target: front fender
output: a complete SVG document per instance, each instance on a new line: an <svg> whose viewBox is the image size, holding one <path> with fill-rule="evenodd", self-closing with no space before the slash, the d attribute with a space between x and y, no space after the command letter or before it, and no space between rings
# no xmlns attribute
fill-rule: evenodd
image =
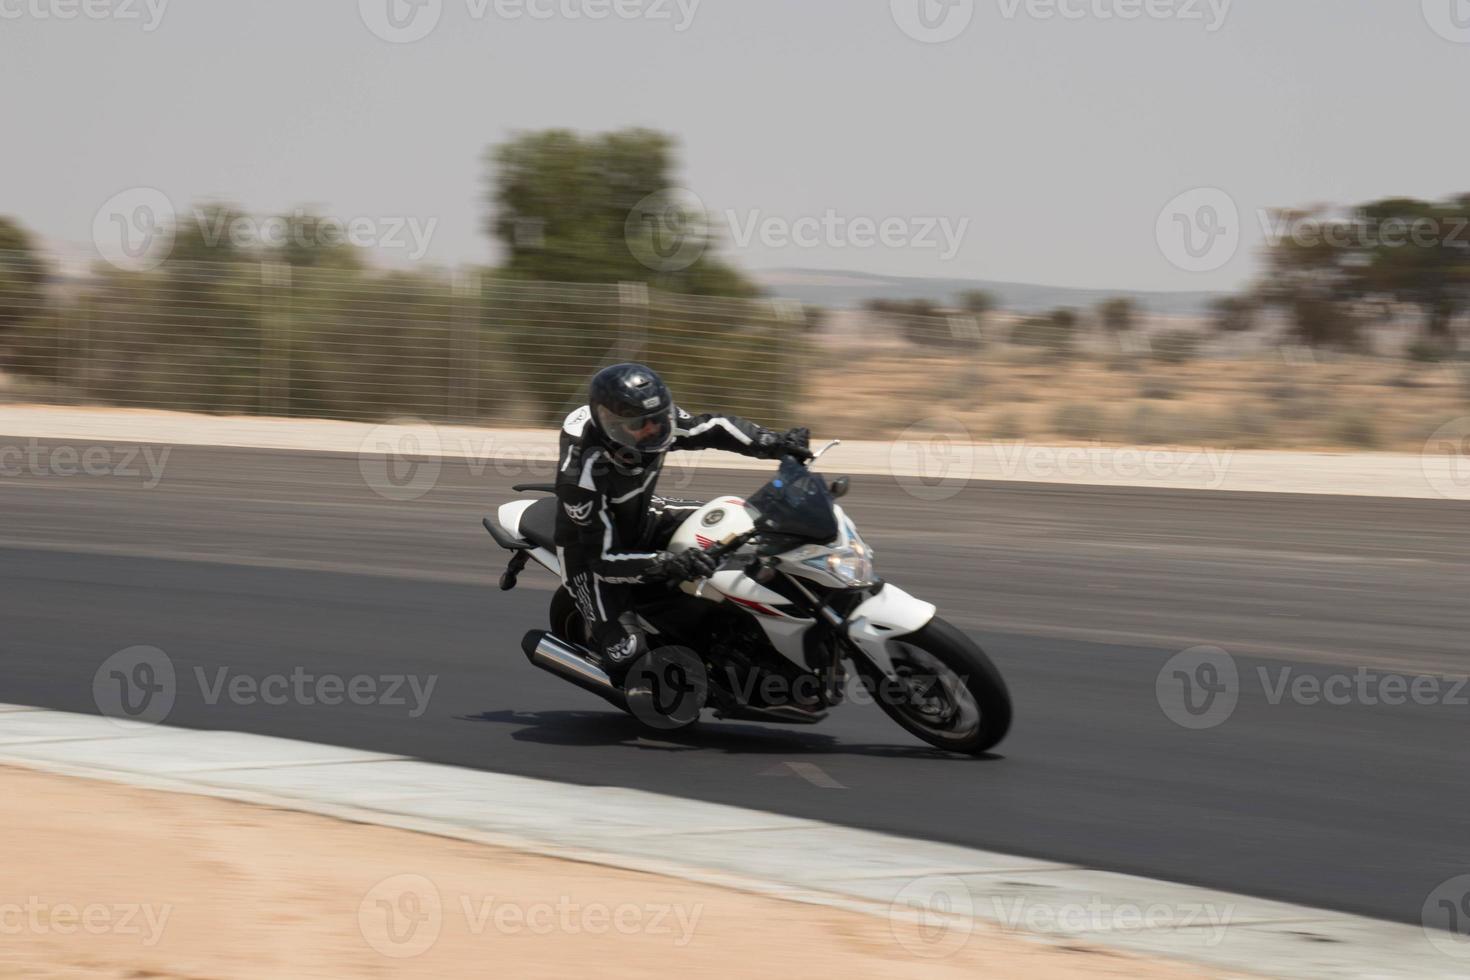
<svg viewBox="0 0 1470 980"><path fill-rule="evenodd" d="M885 583L880 590L857 607L850 616L847 628L849 638L888 678L895 675L887 645L893 639L916 632L928 624L938 612L935 605L918 599L893 585Z"/></svg>

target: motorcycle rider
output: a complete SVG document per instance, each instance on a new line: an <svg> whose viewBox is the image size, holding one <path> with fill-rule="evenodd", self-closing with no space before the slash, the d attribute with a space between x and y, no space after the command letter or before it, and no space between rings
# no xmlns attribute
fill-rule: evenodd
<svg viewBox="0 0 1470 980"><path fill-rule="evenodd" d="M715 414L692 415L678 408L666 384L645 365L626 363L604 368L591 379L588 404L571 413L563 423L556 485L558 508L555 539L565 583L584 619L593 651L601 654L610 673L619 673L647 648L647 641L631 612L634 587L645 584L706 578L715 572L715 563L696 547L677 554L664 550L677 527L702 504L659 497L654 490L668 450L721 449L764 460L789 455L809 461L809 430L800 427L781 434L734 416Z"/></svg>

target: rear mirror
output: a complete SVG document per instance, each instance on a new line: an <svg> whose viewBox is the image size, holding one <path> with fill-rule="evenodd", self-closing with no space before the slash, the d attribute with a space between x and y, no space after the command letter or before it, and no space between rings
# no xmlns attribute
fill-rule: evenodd
<svg viewBox="0 0 1470 980"><path fill-rule="evenodd" d="M851 482L849 476L842 476L832 481L829 486L829 491L834 498L841 498L847 495L850 489Z"/></svg>

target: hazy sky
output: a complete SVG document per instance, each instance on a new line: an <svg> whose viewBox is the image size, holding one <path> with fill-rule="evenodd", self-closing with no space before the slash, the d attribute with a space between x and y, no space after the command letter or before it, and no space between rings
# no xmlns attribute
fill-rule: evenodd
<svg viewBox="0 0 1470 980"><path fill-rule="evenodd" d="M891 0L414 0L219 0L0 0L1 209L56 243L89 244L99 208L127 188L154 187L178 206L217 196L264 214L308 203L337 218L410 219L432 229L428 260L489 262L495 251L480 231L483 148L522 128L655 126L682 139L683 175L724 229L752 237L726 250L746 268L789 266L1136 289L1229 288L1250 277L1260 237L1259 207L1470 191L1470 0ZM1218 270L1189 273L1170 261L1160 234L1195 221L1201 234L1233 221L1187 197L1184 217L1159 216L1171 198L1197 187L1220 187L1239 209L1240 250ZM859 218L890 227L889 243L865 247ZM802 218L824 219L796 228L807 245L782 245L781 228Z"/></svg>

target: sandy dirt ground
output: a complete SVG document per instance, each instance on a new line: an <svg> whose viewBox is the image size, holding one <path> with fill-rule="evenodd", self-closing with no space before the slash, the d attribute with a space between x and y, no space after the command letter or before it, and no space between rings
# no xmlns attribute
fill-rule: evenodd
<svg viewBox="0 0 1470 980"><path fill-rule="evenodd" d="M803 976L892 977L1162 978L1209 975L1186 966L1152 962L1077 945L1054 947L995 930L920 929L914 923L772 899L681 881L251 805L3 768L0 783L0 977L28 978L491 977Z"/></svg>
<svg viewBox="0 0 1470 980"><path fill-rule="evenodd" d="M821 420L823 431L864 433L867 438L897 435L911 426L928 424L975 442L1022 439L1041 444L1083 443L1329 452L1446 452L1425 446L1442 426L1470 416L1470 364L1435 364L1343 355L1290 363L1279 358L1211 359L1172 364L1141 358L1092 357L1060 360L1011 348L976 362L946 356L915 356L910 352L869 354L848 359L841 374L818 374L803 394L802 417ZM862 398L852 397L857 377Z"/></svg>

